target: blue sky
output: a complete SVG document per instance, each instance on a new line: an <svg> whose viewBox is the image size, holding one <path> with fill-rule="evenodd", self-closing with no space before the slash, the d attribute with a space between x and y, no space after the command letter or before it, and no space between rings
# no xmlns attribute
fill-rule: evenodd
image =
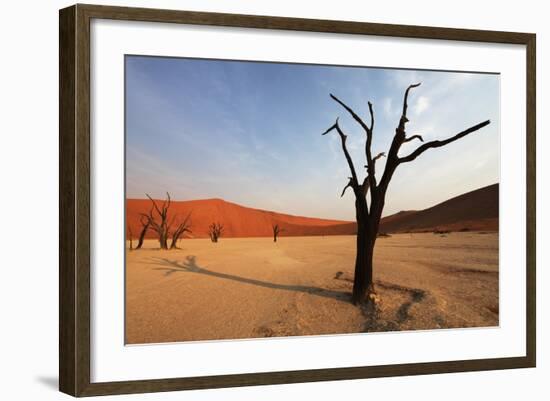
<svg viewBox="0 0 550 401"><path fill-rule="evenodd" d="M220 198L247 206L299 215L354 220L354 200L351 191L340 199L340 193L350 174L336 134L320 136L339 116L342 129L348 134L348 146L360 178L364 176L364 132L328 94L332 92L368 121L367 100L373 102L376 122L372 150L375 154L389 149L401 111L404 90L410 83L423 82L410 96L408 134L422 134L425 140L442 139L487 119L492 120L489 126L443 148L429 150L414 161L399 166L388 191L384 216L403 210L422 209L468 191L499 181L499 75L349 67L126 56L126 106L127 198L145 198L145 192L160 198L167 191L177 200ZM402 146L400 155L407 155L421 143L413 141ZM383 158L376 165L380 176L385 163Z"/></svg>

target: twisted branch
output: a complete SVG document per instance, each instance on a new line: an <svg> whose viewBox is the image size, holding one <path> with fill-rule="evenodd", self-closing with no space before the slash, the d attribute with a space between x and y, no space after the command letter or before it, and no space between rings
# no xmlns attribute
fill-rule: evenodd
<svg viewBox="0 0 550 401"><path fill-rule="evenodd" d="M368 103L369 111L371 118L371 125L370 127L355 113L353 109L347 105L334 95L330 93L330 97L342 106L364 130L366 134L367 138L365 146L365 153L367 161L367 165L372 167L369 168L372 170L374 169L371 153L372 135L374 124L374 117L373 106L370 100ZM368 175L370 183L370 186L374 189L376 185L374 178L374 175Z"/></svg>
<svg viewBox="0 0 550 401"><path fill-rule="evenodd" d="M421 142L425 142L424 141L422 136L417 134L410 137L404 139L403 142L404 143L411 141L415 139L419 139Z"/></svg>
<svg viewBox="0 0 550 401"><path fill-rule="evenodd" d="M342 106L361 126L366 132L370 131L369 127L365 124L363 120L348 106L339 99L334 95L330 93L330 97Z"/></svg>
<svg viewBox="0 0 550 401"><path fill-rule="evenodd" d="M357 176L353 161L347 149L346 143L347 135L344 134L339 125L339 120L337 117L335 124L328 128L322 135L326 135L333 130L336 130L339 135L341 139L342 148L345 156L352 175L353 182L352 186L354 189L357 188L358 184Z"/></svg>
<svg viewBox="0 0 550 401"><path fill-rule="evenodd" d="M347 189L347 188L352 187L353 183L353 181L352 177L347 177L349 178L349 182L347 184L343 189L342 194L341 192L341 197L343 197Z"/></svg>
<svg viewBox="0 0 550 401"><path fill-rule="evenodd" d="M436 148L444 146L453 142L457 140L490 124L490 120L486 120L459 133L447 139L443 140L436 140L426 143L422 145L409 155L405 157L398 159L398 163L404 163L412 161L416 159L420 155L427 150L431 148Z"/></svg>

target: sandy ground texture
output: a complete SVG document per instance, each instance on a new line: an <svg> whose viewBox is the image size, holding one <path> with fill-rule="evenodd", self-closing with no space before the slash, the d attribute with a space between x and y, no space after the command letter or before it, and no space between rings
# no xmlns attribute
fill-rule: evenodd
<svg viewBox="0 0 550 401"><path fill-rule="evenodd" d="M276 244L269 238L222 238L217 245L206 239L192 239L180 241L181 249L160 251L155 240L147 240L142 250L127 251L126 284L126 342L130 344L222 339L230 339L382 331L491 326L498 325L499 308L498 293L498 233L467 232L444 234L400 234L378 239L375 251L375 279L378 302L376 308L355 306L350 303L356 239L352 236L302 237L280 237Z"/></svg>

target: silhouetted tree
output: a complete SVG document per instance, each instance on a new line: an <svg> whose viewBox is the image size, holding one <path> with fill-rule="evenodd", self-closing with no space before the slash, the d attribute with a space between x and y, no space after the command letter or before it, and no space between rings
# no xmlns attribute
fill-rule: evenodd
<svg viewBox="0 0 550 401"><path fill-rule="evenodd" d="M409 85L404 94L402 113L387 155L387 161L380 182L377 183L375 172L375 162L381 157L385 156L384 152L372 157L371 148L374 125L374 114L372 102L368 102L370 118L370 125L366 124L354 111L331 93L331 98L343 107L362 128L366 135L365 154L367 162L366 167L366 177L360 182L355 169L353 161L347 149L346 142L347 136L340 127L338 117L335 123L321 135L325 135L332 131L336 131L341 140L341 146L351 173L349 180L342 193L342 197L347 188L351 188L355 196L355 202L357 229L356 244L356 256L352 299L354 304L362 301L371 299L371 293L374 293L373 280L373 253L381 217L385 202L386 192L391 179L398 166L413 161L428 149L442 147L455 141L490 124L489 120L477 124L444 140L436 140L424 143L407 156L399 157L399 151L402 144L417 139L424 142L420 135L406 136L405 126L408 121L407 114L407 103L410 90L419 86L421 83ZM367 202L367 195L370 189L370 202Z"/></svg>
<svg viewBox="0 0 550 401"><path fill-rule="evenodd" d="M170 207L171 203L171 199L169 194L167 191L167 198L163 202L160 207L155 200L151 198L150 194L146 194L152 203L153 207L148 214L142 214L148 221L151 229L152 229L157 233L160 246L161 249L168 249L168 238L169 234L168 215L168 211ZM158 221L155 215L155 211L158 217Z"/></svg>
<svg viewBox="0 0 550 401"><path fill-rule="evenodd" d="M185 219L176 226L174 230L171 230L177 218L176 214L169 222L169 209L171 205L171 198L169 193L167 192L167 197L160 206L148 193L146 195L152 203L152 207L148 214L142 213L141 215L143 228L140 237L139 247L141 247L146 231L150 228L154 230L157 234L161 250L162 249L173 249L177 248L177 242L183 233L190 232L191 220L190 222L191 213L188 214ZM168 242L171 237L170 247L168 246Z"/></svg>
<svg viewBox="0 0 550 401"><path fill-rule="evenodd" d="M278 235L285 230L278 225L279 224L274 224L273 226L272 224L273 234L273 241L276 242L277 242Z"/></svg>
<svg viewBox="0 0 550 401"><path fill-rule="evenodd" d="M142 226L138 240L138 243L136 247L136 250L141 248L143 244L145 237L145 236L150 225L150 223L149 218L145 217L142 215L140 218L140 222ZM152 211L149 213L152 214Z"/></svg>
<svg viewBox="0 0 550 401"><path fill-rule="evenodd" d="M170 249L174 249L177 248L177 242L180 237L183 233L187 232L191 233L190 226L191 228L191 221L190 219L191 215L191 211L186 217L183 222L180 222L176 228L172 231L172 238L171 242Z"/></svg>
<svg viewBox="0 0 550 401"><path fill-rule="evenodd" d="M209 227L209 235L212 242L217 243L219 238L221 237L224 229L223 225L219 223L212 223Z"/></svg>

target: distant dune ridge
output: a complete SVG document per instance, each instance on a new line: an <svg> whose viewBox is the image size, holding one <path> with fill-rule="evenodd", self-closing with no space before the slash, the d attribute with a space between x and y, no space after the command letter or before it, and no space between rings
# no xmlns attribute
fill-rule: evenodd
<svg viewBox="0 0 550 401"><path fill-rule="evenodd" d="M460 195L422 211L403 211L382 219L380 232L415 232L439 230L457 231L466 230L475 231L498 231L499 203L499 184L495 184Z"/></svg>
<svg viewBox="0 0 550 401"><path fill-rule="evenodd" d="M176 221L183 218L191 211L192 233L186 237L208 238L208 226L215 221L224 224L224 237L272 237L272 225L277 224L285 230L279 236L351 235L356 233L355 222L304 217L251 208L218 199L204 199L206 200L172 201L170 209L170 216L177 215ZM450 231L498 231L499 185L494 184L461 195L429 208L421 211L404 211L382 218L380 232L392 233L397 232ZM141 230L140 214L149 212L152 203L147 199L127 199L127 222L135 240ZM155 238L155 233L149 232L145 238Z"/></svg>

